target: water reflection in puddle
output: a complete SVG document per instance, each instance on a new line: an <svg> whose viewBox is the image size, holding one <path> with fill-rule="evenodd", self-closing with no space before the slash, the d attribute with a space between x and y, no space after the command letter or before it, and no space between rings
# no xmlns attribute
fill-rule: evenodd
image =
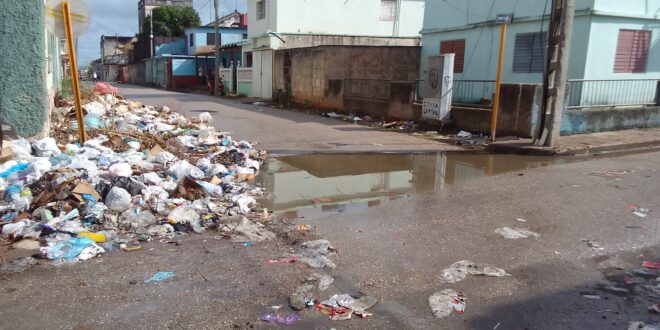
<svg viewBox="0 0 660 330"><path fill-rule="evenodd" d="M511 155L465 154L455 154L438 153L428 154L312 154L281 157L269 160L257 179L270 193L270 198L260 201L267 208L288 218L317 217L327 213L351 212L364 210L410 194L430 192L449 186L459 185L480 177L546 166L561 161L552 157L536 157Z"/></svg>

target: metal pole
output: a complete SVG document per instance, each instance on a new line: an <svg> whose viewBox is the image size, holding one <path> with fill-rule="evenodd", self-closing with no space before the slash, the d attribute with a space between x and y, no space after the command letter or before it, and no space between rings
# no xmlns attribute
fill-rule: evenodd
<svg viewBox="0 0 660 330"><path fill-rule="evenodd" d="M215 28L215 36L214 40L215 46L215 58L214 79L214 95L219 95L219 66L220 62L219 33L219 0L214 0L215 16L215 20L214 24Z"/></svg>
<svg viewBox="0 0 660 330"><path fill-rule="evenodd" d="M551 115L548 129L549 131L548 138L545 144L548 147L556 147L559 139L563 112L565 103L565 98L567 87L569 59L574 18L575 8L575 0L564 0L563 17L561 27L561 38L559 43L558 60L558 68L554 83L556 93L551 108Z"/></svg>
<svg viewBox="0 0 660 330"><path fill-rule="evenodd" d="M72 27L71 15L68 1L62 1L62 10L64 22L68 49L71 69L72 84L75 100L76 117L78 125L79 140L82 145L85 141L85 134L83 118L82 105L80 91L76 57Z"/></svg>
<svg viewBox="0 0 660 330"><path fill-rule="evenodd" d="M492 116L491 123L491 141L495 142L496 136L496 132L497 126L500 96L501 82L503 63L504 52L506 43L506 38L507 24L501 24L501 31L500 44L498 66L496 81L495 94L494 99Z"/></svg>

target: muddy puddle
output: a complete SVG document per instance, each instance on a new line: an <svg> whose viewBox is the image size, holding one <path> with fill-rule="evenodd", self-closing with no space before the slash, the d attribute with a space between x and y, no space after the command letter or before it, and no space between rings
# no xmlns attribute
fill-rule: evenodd
<svg viewBox="0 0 660 330"><path fill-rule="evenodd" d="M354 212L377 206L392 200L414 194L431 192L453 186L460 185L479 178L509 172L542 167L567 161L561 158L508 155L432 153L434 154L309 154L280 157L271 159L266 163L256 181L269 191L269 198L259 201L269 209L290 219L303 217L307 218L322 216L327 213Z"/></svg>

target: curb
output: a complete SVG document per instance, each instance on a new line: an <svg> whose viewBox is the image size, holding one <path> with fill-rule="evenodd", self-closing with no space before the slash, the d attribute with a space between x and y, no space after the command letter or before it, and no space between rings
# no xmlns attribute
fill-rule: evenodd
<svg viewBox="0 0 660 330"><path fill-rule="evenodd" d="M514 154L533 156L583 156L633 152L647 152L660 150L660 140L649 141L619 144L615 144L592 146L588 146L576 148L563 148L561 147L555 148L510 144L492 144L487 147L486 151L495 153Z"/></svg>

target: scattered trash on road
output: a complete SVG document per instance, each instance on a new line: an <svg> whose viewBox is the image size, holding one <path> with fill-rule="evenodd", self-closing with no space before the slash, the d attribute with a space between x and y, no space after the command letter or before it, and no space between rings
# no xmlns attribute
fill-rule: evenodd
<svg viewBox="0 0 660 330"><path fill-rule="evenodd" d="M300 321L300 316L294 313L288 314L282 314L271 313L267 314L263 314L260 318L261 321L277 324L284 325L293 325Z"/></svg>
<svg viewBox="0 0 660 330"><path fill-rule="evenodd" d="M652 269L660 270L660 261L645 261L642 263L642 267Z"/></svg>
<svg viewBox="0 0 660 330"><path fill-rule="evenodd" d="M627 206L628 210L629 208L633 214L639 217L644 218L648 217L648 213L650 212L650 209L646 208L642 208L638 205L634 204L631 204Z"/></svg>
<svg viewBox="0 0 660 330"><path fill-rule="evenodd" d="M330 298L315 305L317 311L330 316L332 320L348 320L354 314L365 319L373 314L367 312L367 310L373 307L379 300L370 296L363 296L359 298L355 298L348 294L342 294L340 295L335 295Z"/></svg>
<svg viewBox="0 0 660 330"><path fill-rule="evenodd" d="M496 277L511 276L502 269L488 265L479 265L471 261L463 260L455 263L443 270L441 274L438 277L442 283L446 283L446 284L459 282L467 277L467 275L478 276Z"/></svg>
<svg viewBox="0 0 660 330"><path fill-rule="evenodd" d="M158 272L148 279L144 281L144 283L159 282L166 280L175 276L175 272Z"/></svg>
<svg viewBox="0 0 660 330"><path fill-rule="evenodd" d="M438 318L443 318L449 316L454 310L458 314L463 314L466 306L464 294L459 293L452 289L446 289L441 291L437 292L430 296L428 300L434 316Z"/></svg>
<svg viewBox="0 0 660 330"><path fill-rule="evenodd" d="M516 239L533 237L537 238L541 236L540 234L534 232L527 229L519 228L515 228L503 227L495 230L495 232L508 239Z"/></svg>
<svg viewBox="0 0 660 330"><path fill-rule="evenodd" d="M527 220L522 218L516 218L516 222L517 221L521 223L527 223Z"/></svg>
<svg viewBox="0 0 660 330"><path fill-rule="evenodd" d="M602 177L619 179L622 176L629 173L634 172L632 171L626 170L618 171L614 171L608 170L610 171L595 171L591 172L592 177L593 176L597 176Z"/></svg>
<svg viewBox="0 0 660 330"><path fill-rule="evenodd" d="M289 264L298 262L300 259L300 257L298 256L289 256L291 257L287 257L279 259L270 259L265 262L268 264L279 264L277 263L285 264Z"/></svg>
<svg viewBox="0 0 660 330"><path fill-rule="evenodd" d="M313 268L323 268L325 267L332 268L336 267L335 263L327 257L335 255L337 250L334 248L328 240L321 239L319 240L309 241L302 243L299 252L300 261L307 264Z"/></svg>
<svg viewBox="0 0 660 330"><path fill-rule="evenodd" d="M634 322L631 322L628 327L628 330L660 330L660 323L652 324L648 324L644 322L638 321Z"/></svg>
<svg viewBox="0 0 660 330"><path fill-rule="evenodd" d="M601 244L600 243L586 239L581 239L581 242L585 243L588 247L590 247L594 250L600 251L605 249L601 246Z"/></svg>

